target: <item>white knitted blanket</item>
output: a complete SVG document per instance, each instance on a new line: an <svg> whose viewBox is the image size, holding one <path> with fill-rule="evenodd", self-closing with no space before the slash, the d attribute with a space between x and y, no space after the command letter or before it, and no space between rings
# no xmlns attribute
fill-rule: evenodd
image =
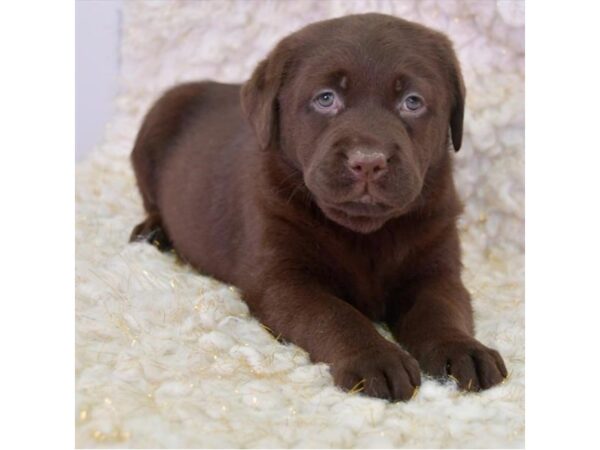
<svg viewBox="0 0 600 450"><path fill-rule="evenodd" d="M76 441L78 447L518 447L524 444L524 310L523 306L524 196L523 164L524 98L524 5L517 1L301 1L124 2L121 51L121 92L117 99L118 111L106 130L105 141L76 171ZM502 352L511 375L504 384L483 393L462 394L452 384L442 385L427 378L414 401L395 404L342 392L334 387L327 366L310 364L306 352L293 345L281 345L251 316L236 290L196 273L146 244L127 244L130 229L144 217L128 157L143 114L163 89L180 81L209 78L240 83L249 76L254 66L280 38L311 21L357 12L377 11L397 15L445 31L453 40L462 64L468 92L464 144L456 158L456 178L467 209L461 221L465 267L464 279L473 296L478 339Z"/></svg>

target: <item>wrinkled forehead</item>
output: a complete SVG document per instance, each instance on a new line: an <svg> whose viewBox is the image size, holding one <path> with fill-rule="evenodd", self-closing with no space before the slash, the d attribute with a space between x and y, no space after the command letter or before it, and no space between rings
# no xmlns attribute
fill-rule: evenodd
<svg viewBox="0 0 600 450"><path fill-rule="evenodd" d="M397 89L408 85L428 91L435 91L446 84L447 77L439 60L432 51L426 48L416 49L414 45L376 40L335 41L323 42L304 49L297 61L294 77L297 83L304 89L311 90L327 87L333 87L341 83L363 91L386 88Z"/></svg>

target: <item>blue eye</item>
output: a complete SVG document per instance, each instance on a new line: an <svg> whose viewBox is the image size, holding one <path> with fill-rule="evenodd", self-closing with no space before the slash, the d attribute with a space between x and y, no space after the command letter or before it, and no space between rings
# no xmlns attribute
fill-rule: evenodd
<svg viewBox="0 0 600 450"><path fill-rule="evenodd" d="M420 96L415 94L411 94L406 97L403 102L401 106L403 110L410 112L416 112L420 110L424 107L424 99Z"/></svg>
<svg viewBox="0 0 600 450"><path fill-rule="evenodd" d="M327 108L331 107L334 103L335 99L335 95L333 92L327 91L318 95L315 100L316 102L320 107Z"/></svg>

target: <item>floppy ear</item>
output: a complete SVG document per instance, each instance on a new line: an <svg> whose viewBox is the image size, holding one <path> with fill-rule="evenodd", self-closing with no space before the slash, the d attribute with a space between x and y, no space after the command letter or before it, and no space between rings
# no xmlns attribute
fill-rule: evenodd
<svg viewBox="0 0 600 450"><path fill-rule="evenodd" d="M274 49L269 56L258 65L250 79L241 88L241 103L242 109L247 119L254 129L259 144L262 149L268 148L275 140L278 134L278 113L277 96L281 86L286 58L281 44Z"/></svg>
<svg viewBox="0 0 600 450"><path fill-rule="evenodd" d="M454 53L452 56L452 62L451 75L453 94L453 104L450 119L450 128L452 141L455 152L458 152L461 148L463 132L464 110L466 91L459 63Z"/></svg>

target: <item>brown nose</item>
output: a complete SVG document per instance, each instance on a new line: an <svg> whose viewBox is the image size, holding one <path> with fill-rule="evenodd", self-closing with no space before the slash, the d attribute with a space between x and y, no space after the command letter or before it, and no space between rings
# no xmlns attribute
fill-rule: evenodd
<svg viewBox="0 0 600 450"><path fill-rule="evenodd" d="M354 150L348 153L348 166L353 175L360 180L375 180L384 174L387 170L387 158L382 152L372 152L360 150Z"/></svg>

